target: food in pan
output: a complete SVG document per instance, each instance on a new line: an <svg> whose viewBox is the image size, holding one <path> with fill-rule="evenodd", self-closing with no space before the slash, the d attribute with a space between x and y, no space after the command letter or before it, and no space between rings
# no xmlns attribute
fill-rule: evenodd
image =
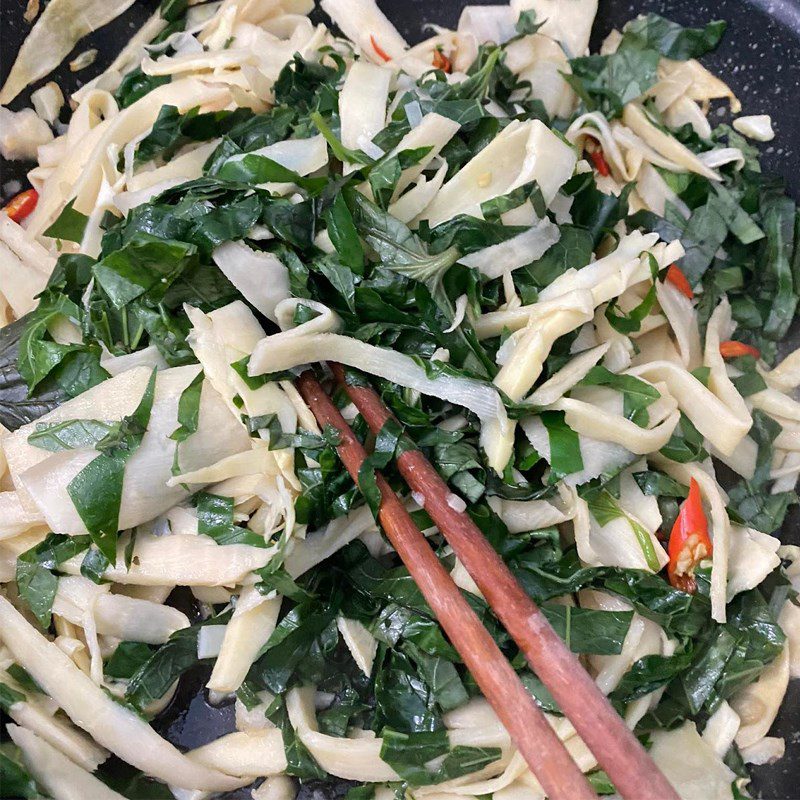
<svg viewBox="0 0 800 800"><path fill-rule="evenodd" d="M577 771L581 792L634 797L620 765L638 757L643 796L654 797L664 777L684 800L747 797L748 766L780 759L785 742L768 734L791 676L800 673L800 552L779 537L800 469L800 353L778 357L800 295L798 213L778 178L760 172L757 143L773 137L769 117L744 115L729 87L698 61L720 43L724 21L687 29L652 13L635 18L588 54L596 4L590 0L514 0L510 6L467 6L455 31L434 26L430 39L410 47L372 0L322 0L323 25L306 0L226 0L201 6L167 1L108 68L74 93L67 127L62 92L52 81L33 94L34 109L0 112L4 157L37 156L29 184L0 214L0 701L7 723L0 751L0 784L14 796L198 799L251 786L254 800L289 800L310 780L357 800L398 796L444 800L491 795L499 800L576 796L559 787L501 719L547 719L541 737ZM8 104L32 81L44 79L89 29L105 24L131 4L50 0L0 93ZM187 675L203 675L206 702L231 709L223 736L182 753L165 738L158 719ZM513 614L506 619L499 575L532 600L540 643L554 631L563 641L528 661ZM467 617L483 624L486 658L536 702L513 709L502 692L484 697L488 671L466 643ZM599 716L594 736L579 718L583 701L619 715L644 746ZM488 543L496 554L481 563L465 555L464 541ZM445 483L416 483L409 453ZM450 616L433 587L442 585L462 610ZM576 695L565 695L555 665L565 664ZM421 559L399 544L403 524Z"/></svg>

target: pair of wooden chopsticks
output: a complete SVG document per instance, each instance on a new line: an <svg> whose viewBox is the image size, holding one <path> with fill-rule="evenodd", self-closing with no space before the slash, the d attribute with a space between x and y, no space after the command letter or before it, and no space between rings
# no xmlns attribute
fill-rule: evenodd
<svg viewBox="0 0 800 800"><path fill-rule="evenodd" d="M398 470L412 491L422 496L426 510L530 664L625 800L679 800L676 792L592 680L469 517L448 503L450 489L419 450L409 449L397 457ZM395 493L381 475L376 476L381 495L379 522L448 636L535 775L551 800L594 800L598 797L520 680L443 566ZM332 425L341 435L338 454L355 482L367 453L312 372L307 370L298 378L297 387L320 425ZM331 364L334 375L375 435L392 416L377 394L368 387L348 385L342 366Z"/></svg>

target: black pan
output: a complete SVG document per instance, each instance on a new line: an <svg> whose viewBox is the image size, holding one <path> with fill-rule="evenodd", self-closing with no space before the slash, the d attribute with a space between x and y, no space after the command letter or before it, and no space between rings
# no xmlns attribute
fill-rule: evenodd
<svg viewBox="0 0 800 800"><path fill-rule="evenodd" d="M732 87L747 114L767 113L773 116L777 137L764 148L763 169L783 175L792 196L800 198L800 110L797 103L800 86L800 0L601 0L592 45L595 50L605 35L641 11L655 11L685 25L699 25L718 18L728 21L728 31L719 49L703 61ZM211 708L202 695L203 675L187 675L174 701L156 723L161 733L182 748L196 747L233 729L233 707ZM800 800L800 680L790 684L786 700L771 733L786 738L786 757L775 765L753 769L752 795L763 800ZM63 67L54 75L67 95L107 65L134 31L159 4L153 0L138 0L124 16L78 45L78 52L90 46L99 49L96 64L76 74ZM480 0L378 0L383 10L411 42L421 40L425 23L438 23L454 28L463 4ZM0 0L0 78L5 79L14 57L30 27L21 19L26 0ZM0 183L4 199L12 189L7 187L8 181L23 180L29 165L0 161ZM306 786L302 791L308 800L341 796L348 786L342 784L335 786ZM786 543L800 544L800 512L790 515L780 538ZM785 346L786 351L800 346L800 324L795 324ZM230 800L249 798L249 790L229 795ZM18 109L28 101L26 93L11 106ZM719 108L721 121L726 116L725 108Z"/></svg>

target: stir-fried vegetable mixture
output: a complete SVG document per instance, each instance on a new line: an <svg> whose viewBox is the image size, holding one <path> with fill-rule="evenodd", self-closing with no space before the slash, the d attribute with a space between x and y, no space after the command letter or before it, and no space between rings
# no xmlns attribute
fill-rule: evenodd
<svg viewBox="0 0 800 800"><path fill-rule="evenodd" d="M410 48L371 0L322 0L334 28L310 22L307 0L233 0L198 6L168 0L108 70L79 90L67 132L54 139L47 125L27 190L0 214L0 699L11 741L0 746L2 796L197 798L252 785L254 800L292 800L301 782L346 783L347 798L543 797L537 784L375 521L378 470L407 495L392 460L408 446L420 447L452 489L449 503L468 512L686 800L744 797L749 764L780 758L784 741L767 735L791 675L800 674L800 553L778 539L800 469L800 354L775 363L800 295L799 213L777 178L761 173L753 140L772 137L769 118L745 116L712 128L714 101L741 111L729 88L696 60L719 44L724 22L689 30L651 13L634 19L589 55L593 0L512 0L511 6L466 7L457 26ZM337 458L337 432L319 428L292 381L308 364L326 381L329 360L344 364L348 382L374 386L396 417L375 437L340 390L333 397L372 454L354 484ZM615 790L500 625L414 495L403 496L414 519L599 793ZM226 735L183 754L153 728L184 674L202 668L210 703L236 706ZM54 58L82 32L55 31L51 20L81 4L52 0L31 37ZM23 49L9 97L35 76ZM49 114L60 93L51 89L38 103Z"/></svg>

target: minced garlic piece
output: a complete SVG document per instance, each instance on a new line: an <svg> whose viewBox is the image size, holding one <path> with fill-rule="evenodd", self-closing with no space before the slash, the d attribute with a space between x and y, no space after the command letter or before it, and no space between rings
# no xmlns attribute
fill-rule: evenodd
<svg viewBox="0 0 800 800"><path fill-rule="evenodd" d="M756 115L739 117L733 121L733 128L738 132L745 136L754 140L764 142L772 140L775 135L772 126L771 116L765 114L763 115Z"/></svg>

